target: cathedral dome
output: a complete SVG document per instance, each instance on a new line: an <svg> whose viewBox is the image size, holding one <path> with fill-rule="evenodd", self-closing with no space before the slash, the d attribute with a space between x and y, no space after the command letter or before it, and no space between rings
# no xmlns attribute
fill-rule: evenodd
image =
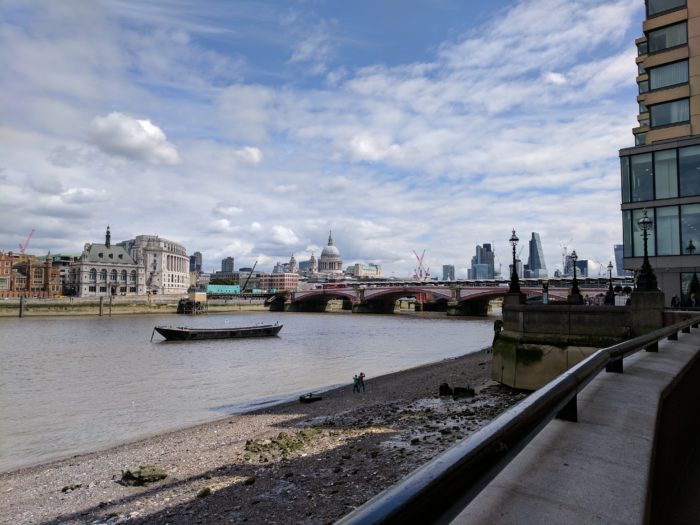
<svg viewBox="0 0 700 525"><path fill-rule="evenodd" d="M332 232L329 232L328 245L323 248L319 261L318 271L322 273L342 273L342 260L340 252L334 245L332 236Z"/></svg>

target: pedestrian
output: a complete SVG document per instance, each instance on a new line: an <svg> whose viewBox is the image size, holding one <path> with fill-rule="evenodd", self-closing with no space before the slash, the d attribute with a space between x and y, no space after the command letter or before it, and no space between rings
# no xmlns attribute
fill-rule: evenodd
<svg viewBox="0 0 700 525"><path fill-rule="evenodd" d="M357 374L355 374L353 378L353 392L359 392L359 378Z"/></svg>
<svg viewBox="0 0 700 525"><path fill-rule="evenodd" d="M365 376L364 372L360 372L359 378L359 385L362 389L363 393L365 391L365 387L364 380ZM358 388L358 393L359 391L359 386Z"/></svg>
<svg viewBox="0 0 700 525"><path fill-rule="evenodd" d="M679 308L680 306L680 299L677 297L679 296L674 295L671 301L671 307L674 308Z"/></svg>

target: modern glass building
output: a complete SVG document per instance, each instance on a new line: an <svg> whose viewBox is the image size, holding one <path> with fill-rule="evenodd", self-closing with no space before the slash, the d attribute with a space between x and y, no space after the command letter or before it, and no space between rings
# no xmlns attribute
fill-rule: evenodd
<svg viewBox="0 0 700 525"><path fill-rule="evenodd" d="M646 0L646 19L643 24L644 35L635 41L637 46L639 126L633 129L635 146L620 150L621 172L624 270L634 270L641 266L644 247L639 222L645 209L655 225L649 233L648 248L651 263L656 273L659 286L665 293L667 305L675 294L680 297L687 295L691 277L700 263L700 211L700 0Z"/></svg>
<svg viewBox="0 0 700 525"><path fill-rule="evenodd" d="M539 233L532 232L530 241L529 242L529 246L528 269L530 273L530 277L539 278L547 278L547 271Z"/></svg>

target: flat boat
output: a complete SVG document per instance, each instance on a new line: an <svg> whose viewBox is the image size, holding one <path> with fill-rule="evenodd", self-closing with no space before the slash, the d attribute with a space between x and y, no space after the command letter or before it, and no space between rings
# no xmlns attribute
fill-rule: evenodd
<svg viewBox="0 0 700 525"><path fill-rule="evenodd" d="M217 339L264 337L276 336L280 331L284 325L278 324L272 325L261 325L230 328L200 328L178 327L170 327L156 326L154 329L167 340L194 340Z"/></svg>

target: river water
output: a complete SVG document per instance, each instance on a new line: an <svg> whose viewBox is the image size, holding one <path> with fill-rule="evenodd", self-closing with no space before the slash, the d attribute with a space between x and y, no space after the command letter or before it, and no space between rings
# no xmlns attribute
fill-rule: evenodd
<svg viewBox="0 0 700 525"><path fill-rule="evenodd" d="M98 450L151 435L208 421L258 406L291 398L301 393L351 382L352 375L364 371L367 378L479 350L491 344L493 320L447 318L438 314L384 315L279 313L257 312L186 317L169 315L155 316L0 318L0 472L75 454ZM150 341L154 325L235 326L263 323L284 323L280 336L272 338L187 342L164 342L158 334Z"/></svg>

